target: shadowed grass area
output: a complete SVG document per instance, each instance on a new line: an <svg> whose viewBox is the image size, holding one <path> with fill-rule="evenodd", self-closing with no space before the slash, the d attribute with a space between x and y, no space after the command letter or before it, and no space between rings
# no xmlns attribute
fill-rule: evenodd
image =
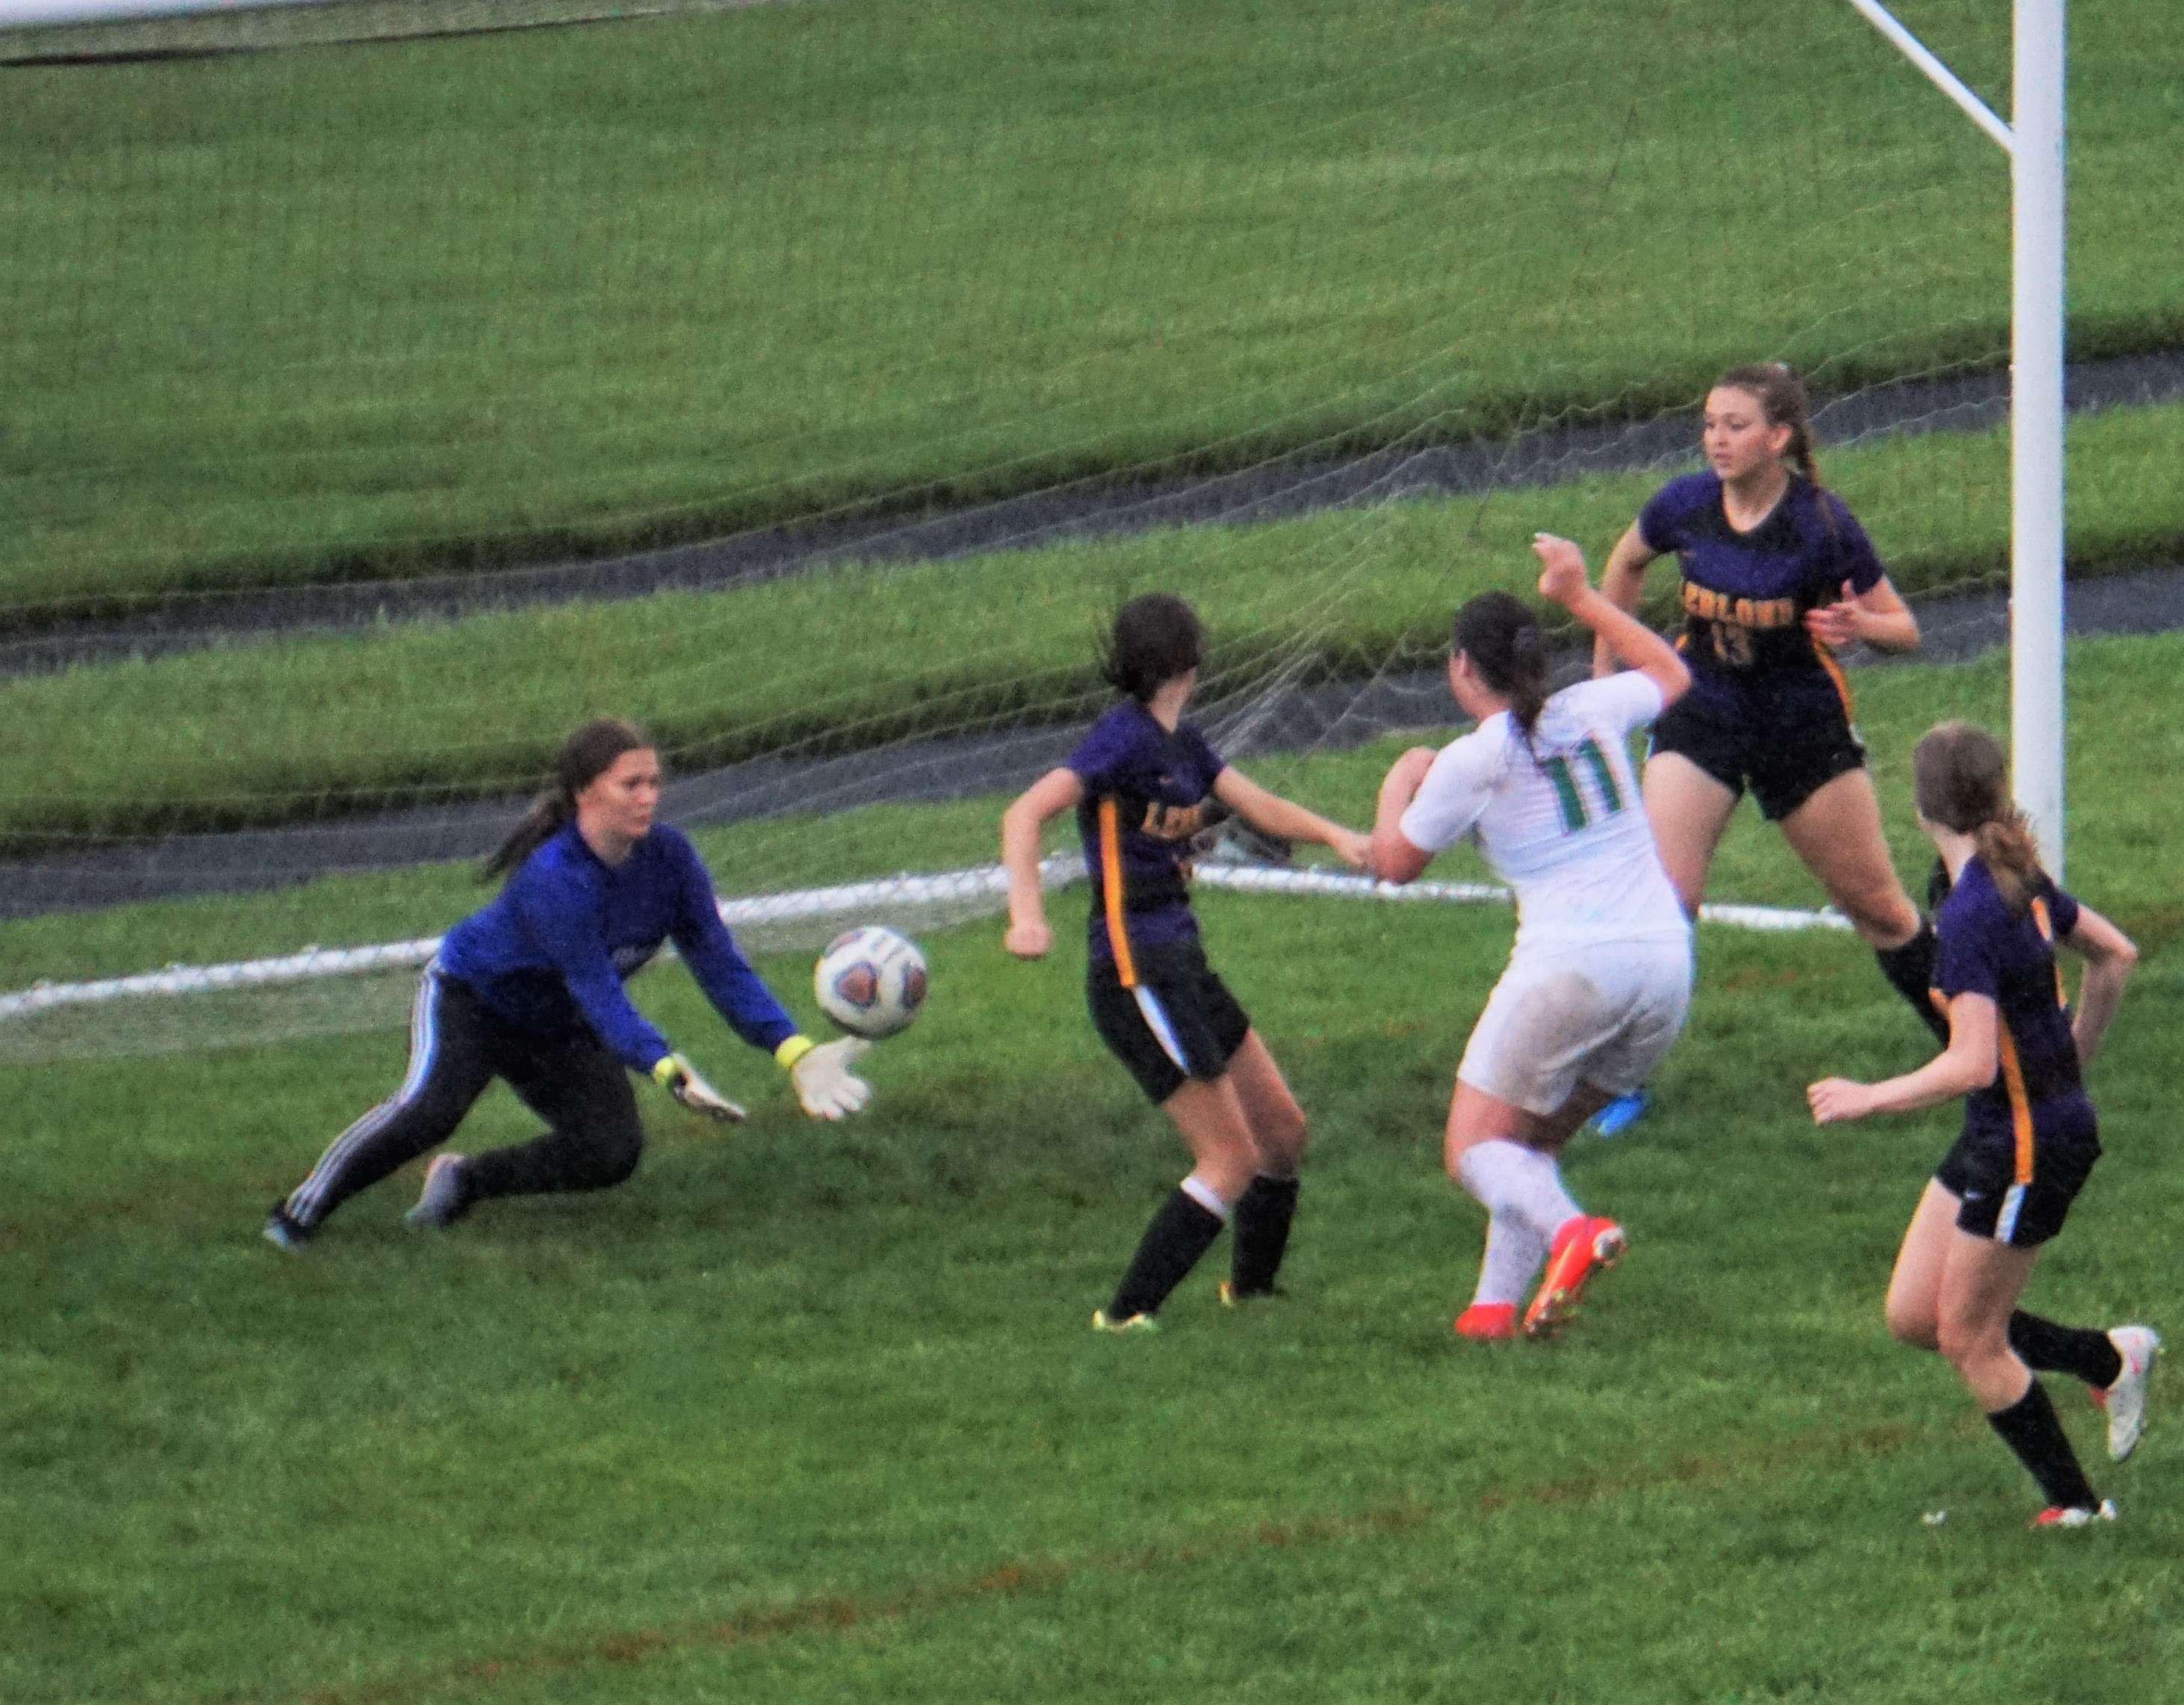
<svg viewBox="0 0 2184 1705"><path fill-rule="evenodd" d="M0 847L62 851L81 839L325 819L360 809L519 792L545 769L565 730L588 713L635 715L680 766L882 749L906 738L1067 721L1100 702L1091 640L1120 599L1146 588L1174 588L1197 601L1214 634L1212 690L1240 694L1265 681L1357 678L1431 662L1455 605L1484 587L1529 583L1531 533L1542 527L1586 540L1596 564L1658 480L1634 474L1469 499L1379 506L1260 527L1172 530L1120 540L905 567L846 567L738 589L414 624L0 681L0 718L42 735L0 752ZM1992 582L2007 566L2007 439L1990 432L1880 442L1831 454L1824 473L1853 504L1907 593ZM2080 573L2143 561L2154 540L2184 548L2184 492L2149 473L2176 437L2184 407L2116 410L2079 421L2071 436L2072 560ZM1670 564L1653 572L1652 614L1667 619L1675 584Z"/></svg>
<svg viewBox="0 0 2184 1705"><path fill-rule="evenodd" d="M23 624L163 592L540 560L872 505L908 508L1126 471L1240 466L1278 452L1493 432L1571 415L1642 415L1689 403L1722 365L1768 353L1798 359L1831 392L1887 376L2001 365L2007 353L2007 177L1992 148L1845 7L1658 6L1639 20L1612 0L1533 0L1484 9L1427 0L1225 0L1188 8L836 1L564 31L292 51L187 63L0 71L1 353L10 377L9 430L0 443L0 599ZM2072 20L2072 347L2086 355L2178 343L2171 236L2184 219L2168 153L2184 19L2150 0ZM1909 14L2001 105L2008 31L1978 0L1923 0Z"/></svg>

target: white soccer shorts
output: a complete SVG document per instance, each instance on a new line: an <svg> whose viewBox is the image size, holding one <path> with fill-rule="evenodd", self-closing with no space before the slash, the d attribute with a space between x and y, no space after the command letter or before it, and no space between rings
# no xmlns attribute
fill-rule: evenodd
<svg viewBox="0 0 2184 1705"><path fill-rule="evenodd" d="M1687 942L1607 943L1580 956L1563 952L1513 961L1497 983L1470 1037L1457 1074L1462 1082L1539 1116L1560 1110L1581 1082L1617 1096L1639 1089L1680 1033L1688 1011L1692 982L1691 955Z"/></svg>

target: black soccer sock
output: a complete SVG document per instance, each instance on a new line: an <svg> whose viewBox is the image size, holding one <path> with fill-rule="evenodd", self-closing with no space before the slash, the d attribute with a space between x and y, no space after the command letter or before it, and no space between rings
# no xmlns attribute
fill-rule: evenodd
<svg viewBox="0 0 2184 1705"><path fill-rule="evenodd" d="M1875 958L1888 983L1909 1005L1938 1040L1945 1045L1949 1038L1947 1017L1934 1005L1930 990L1936 961L1936 939L1931 920L1922 917L1917 933L1909 939L1894 949L1875 949Z"/></svg>
<svg viewBox="0 0 2184 1705"><path fill-rule="evenodd" d="M1284 1257L1299 1194L1298 1178L1277 1178L1261 1174L1256 1176L1233 1208L1232 1290L1239 1297L1270 1295Z"/></svg>
<svg viewBox="0 0 2184 1705"><path fill-rule="evenodd" d="M2104 1330L2066 1327L2020 1310L2012 1313L2006 1333L2010 1348L2034 1371L2061 1371L2102 1390L2112 1385L2123 1370L2123 1359Z"/></svg>
<svg viewBox="0 0 2184 1705"><path fill-rule="evenodd" d="M1222 1229L1223 1221L1179 1187L1172 1193L1152 1217L1107 1310L1110 1319L1120 1321L1139 1314L1153 1315L1205 1253Z"/></svg>
<svg viewBox="0 0 2184 1705"><path fill-rule="evenodd" d="M1986 1415L1989 1423L2038 1484L2048 1507L2059 1508L2096 1508L2100 1500L2086 1478L2041 1383L2035 1378L2023 1397L2009 1407Z"/></svg>

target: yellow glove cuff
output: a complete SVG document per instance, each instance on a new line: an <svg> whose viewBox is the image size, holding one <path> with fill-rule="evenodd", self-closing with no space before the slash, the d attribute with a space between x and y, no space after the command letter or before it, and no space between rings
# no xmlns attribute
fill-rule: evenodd
<svg viewBox="0 0 2184 1705"><path fill-rule="evenodd" d="M784 1071L793 1070L795 1065L817 1045L810 1039L801 1034L792 1034L776 1049L773 1057Z"/></svg>
<svg viewBox="0 0 2184 1705"><path fill-rule="evenodd" d="M684 1069L679 1056L671 1053L661 1057L652 1068L650 1074L655 1082L663 1087L671 1086Z"/></svg>

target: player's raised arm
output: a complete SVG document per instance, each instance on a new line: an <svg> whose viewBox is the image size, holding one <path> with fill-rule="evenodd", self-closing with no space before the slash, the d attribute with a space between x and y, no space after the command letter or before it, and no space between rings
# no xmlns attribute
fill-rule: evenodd
<svg viewBox="0 0 2184 1705"><path fill-rule="evenodd" d="M1560 605L1596 634L1595 676L1613 673L1616 668L1630 667L1646 676L1660 689L1663 708L1679 699L1691 684L1690 671L1671 645L1630 613L1629 607L1591 586L1580 549L1572 541L1544 532L1535 535L1533 548L1544 566L1537 588L1542 596ZM1614 668L1602 667L1603 656L1613 663Z"/></svg>
<svg viewBox="0 0 2184 1705"><path fill-rule="evenodd" d="M1073 771L1062 766L1044 775L1006 809L1001 820L1001 861L1008 883L1007 924L1004 944L1009 953L1027 960L1041 957L1051 948L1052 934L1045 917L1039 871L1039 837L1044 825L1053 817L1076 807L1084 797L1084 782Z"/></svg>
<svg viewBox="0 0 2184 1705"><path fill-rule="evenodd" d="M1612 549L1602 571L1599 591L1608 602L1623 611L1635 613L1640 602L1646 567L1658 554L1646 542L1640 524L1634 521ZM1613 674L1624 666L1604 638L1596 638L1593 673L1597 678Z"/></svg>

